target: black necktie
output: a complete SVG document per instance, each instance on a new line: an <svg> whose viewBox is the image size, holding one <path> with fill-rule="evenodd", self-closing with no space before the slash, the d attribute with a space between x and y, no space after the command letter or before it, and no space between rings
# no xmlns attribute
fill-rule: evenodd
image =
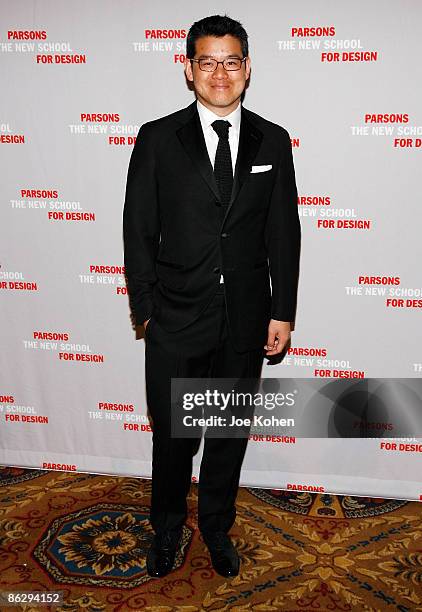
<svg viewBox="0 0 422 612"><path fill-rule="evenodd" d="M231 125L228 121L222 120L216 120L211 124L219 138L219 140L216 152L214 167L214 173L223 205L226 205L230 202L233 182L233 176L231 155L228 137L229 129Z"/></svg>

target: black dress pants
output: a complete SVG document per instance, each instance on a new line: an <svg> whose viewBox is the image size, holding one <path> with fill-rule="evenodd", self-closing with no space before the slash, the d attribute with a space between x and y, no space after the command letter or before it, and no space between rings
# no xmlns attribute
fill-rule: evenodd
<svg viewBox="0 0 422 612"><path fill-rule="evenodd" d="M194 438L171 438L171 378L260 378L265 351L264 347L241 353L237 352L232 345L226 316L224 284L220 284L210 303L198 319L180 332L166 332L152 317L147 326L145 337L146 347L145 359L147 404L153 421L152 491L150 521L155 533L169 529L174 530L183 527L187 514L186 498L190 488L192 472L192 460L199 447L199 440ZM229 531L235 520L236 513L235 504L242 464L247 444L248 438L213 438L205 436L203 454L200 467L198 497L198 524L201 532Z"/></svg>

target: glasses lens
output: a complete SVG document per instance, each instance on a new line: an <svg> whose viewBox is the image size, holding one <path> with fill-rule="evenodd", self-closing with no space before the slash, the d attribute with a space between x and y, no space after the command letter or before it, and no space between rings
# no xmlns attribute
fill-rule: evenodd
<svg viewBox="0 0 422 612"><path fill-rule="evenodd" d="M224 61L224 68L229 71L234 70L239 70L241 67L241 60L237 58L229 58Z"/></svg>
<svg viewBox="0 0 422 612"><path fill-rule="evenodd" d="M215 70L217 65L217 61L213 59L209 58L206 59L200 59L199 61L199 65L200 69L204 71L211 72Z"/></svg>

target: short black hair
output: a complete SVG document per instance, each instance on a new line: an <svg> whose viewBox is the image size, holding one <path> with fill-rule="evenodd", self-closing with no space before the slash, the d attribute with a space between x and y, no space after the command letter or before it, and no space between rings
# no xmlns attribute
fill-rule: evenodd
<svg viewBox="0 0 422 612"><path fill-rule="evenodd" d="M193 58L196 50L195 45L197 39L206 36L222 37L226 35L230 35L238 39L241 44L243 57L248 56L248 35L240 22L230 18L226 15L213 15L202 19L192 24L187 35L186 48L186 54L189 59Z"/></svg>

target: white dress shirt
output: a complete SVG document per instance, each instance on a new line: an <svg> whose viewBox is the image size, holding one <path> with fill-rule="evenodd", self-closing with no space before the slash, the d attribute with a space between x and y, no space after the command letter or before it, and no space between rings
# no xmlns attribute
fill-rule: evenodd
<svg viewBox="0 0 422 612"><path fill-rule="evenodd" d="M229 142L231 154L233 174L235 167L238 149L241 114L241 106L240 102L235 110L223 117L215 114L197 99L197 106L203 132L209 157L212 165L214 168L215 157L219 139L217 134L211 124L216 120L225 120L230 122L231 126L229 129Z"/></svg>
<svg viewBox="0 0 422 612"><path fill-rule="evenodd" d="M241 106L240 102L234 111L223 117L215 114L197 99L197 106L209 158L214 169L215 159L219 138L211 124L216 120L225 120L230 122L231 126L229 129L229 141L232 163L232 170L234 175L235 166L237 158L241 116ZM220 275L220 283L224 282L223 275Z"/></svg>

